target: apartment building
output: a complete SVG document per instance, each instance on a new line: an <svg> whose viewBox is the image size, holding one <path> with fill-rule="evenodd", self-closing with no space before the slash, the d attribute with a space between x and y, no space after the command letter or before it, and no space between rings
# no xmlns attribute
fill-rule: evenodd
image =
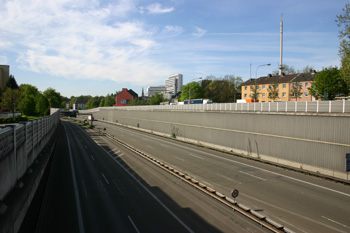
<svg viewBox="0 0 350 233"><path fill-rule="evenodd" d="M169 76L167 80L165 81L166 93L166 98L170 99L173 95L174 96L180 92L181 92L183 85L183 75L181 74L174 74L176 75Z"/></svg>
<svg viewBox="0 0 350 233"><path fill-rule="evenodd" d="M5 87L6 83L9 78L9 72L10 66L6 65L0 65L0 91L2 91Z"/></svg>
<svg viewBox="0 0 350 233"><path fill-rule="evenodd" d="M147 97L151 97L156 95L157 94L161 94L165 95L166 91L166 89L165 85L162 85L158 86L151 86L147 88L147 94L146 92Z"/></svg>
<svg viewBox="0 0 350 233"><path fill-rule="evenodd" d="M248 102L254 102L253 95L255 91L255 87L256 85L258 95L257 102L264 102L287 101L311 101L315 99L309 94L308 88L310 88L314 79L315 72L309 73L303 73L278 76L274 76L270 75L256 79L251 79L242 84L242 99L244 99ZM299 94L296 98L295 91L293 94L293 88L296 88L296 85L300 85L299 86L298 90ZM271 93L275 88L277 95L275 99L272 98Z"/></svg>

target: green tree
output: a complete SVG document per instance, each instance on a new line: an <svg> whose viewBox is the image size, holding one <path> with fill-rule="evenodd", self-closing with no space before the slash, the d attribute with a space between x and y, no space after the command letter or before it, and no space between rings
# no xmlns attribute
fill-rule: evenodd
<svg viewBox="0 0 350 233"><path fill-rule="evenodd" d="M2 95L1 102L1 107L9 110L13 113L13 117L20 100L21 92L17 89L6 88L8 89L4 91Z"/></svg>
<svg viewBox="0 0 350 233"><path fill-rule="evenodd" d="M56 92L56 90L52 88L47 88L49 89L45 90L43 94L47 99L49 103L49 107L52 108L60 108L61 106L62 98L59 92Z"/></svg>
<svg viewBox="0 0 350 233"><path fill-rule="evenodd" d="M36 111L36 104L35 102L36 98L40 93L38 89L36 87L29 84L21 84L19 87L21 94L21 99L19 104L19 108L23 114L27 115L28 116L36 116L38 115Z"/></svg>
<svg viewBox="0 0 350 233"><path fill-rule="evenodd" d="M302 91L301 82L297 80L296 80L290 84L292 85L291 88L291 93L290 91L291 98L294 98L297 102L299 97L300 99L301 97L299 96L303 93Z"/></svg>
<svg viewBox="0 0 350 233"><path fill-rule="evenodd" d="M296 72L293 66L288 66L290 65L283 64L282 67L282 72L286 75L291 74L295 74ZM279 69L277 68L276 70L272 71L272 76L278 76L279 74Z"/></svg>
<svg viewBox="0 0 350 233"><path fill-rule="evenodd" d="M147 102L148 105L158 105L162 102L165 102L166 99L164 99L163 94L159 93L156 93L155 96L150 97Z"/></svg>
<svg viewBox="0 0 350 233"><path fill-rule="evenodd" d="M332 100L337 96L342 95L346 95L350 92L349 91L345 82L344 79L341 78L339 69L337 68L330 67L328 68L324 68L322 71L315 74L315 79L312 85L309 89L311 95L315 97L317 99L321 98L325 100Z"/></svg>
<svg viewBox="0 0 350 233"><path fill-rule="evenodd" d="M216 78L216 77L212 75L207 77L206 78L206 79L202 81L202 85L203 89L204 97L212 100L215 102L219 102L223 103L230 102L235 102L237 98L239 98L241 91L241 86L243 82L242 78L238 76L236 77L233 75L225 75L224 78Z"/></svg>
<svg viewBox="0 0 350 233"><path fill-rule="evenodd" d="M116 102L116 101L115 97L108 94L105 99L104 104L103 106L107 107L109 106L113 106Z"/></svg>
<svg viewBox="0 0 350 233"><path fill-rule="evenodd" d="M340 28L339 35L340 40L341 40L339 48L339 54L341 58L341 62L340 75L341 77L344 81L347 86L347 90L349 91L350 87L350 3L347 3L343 9L343 14L337 15L337 19L336 21L339 28Z"/></svg>
<svg viewBox="0 0 350 233"><path fill-rule="evenodd" d="M259 86L257 85L252 86L252 90L251 88L252 94L251 99L252 99L256 102L259 98L259 94L260 94L259 90Z"/></svg>
<svg viewBox="0 0 350 233"><path fill-rule="evenodd" d="M43 116L48 115L50 111L49 105L49 101L47 99L43 94L40 93L36 96L35 101L35 110L38 115Z"/></svg>
<svg viewBox="0 0 350 233"><path fill-rule="evenodd" d="M6 81L5 88L18 89L19 87L13 75L10 75L8 80Z"/></svg>
<svg viewBox="0 0 350 233"><path fill-rule="evenodd" d="M37 116L36 108L36 104L35 102L36 96L32 95L24 95L21 99L19 107L21 111L24 115L31 116Z"/></svg>
<svg viewBox="0 0 350 233"><path fill-rule="evenodd" d="M103 99L102 98L99 104L99 107L105 106L105 100Z"/></svg>
<svg viewBox="0 0 350 233"><path fill-rule="evenodd" d="M199 84L198 82L191 82L182 87L180 101L183 101L188 99L192 99L203 98L204 96L203 90Z"/></svg>
<svg viewBox="0 0 350 233"><path fill-rule="evenodd" d="M268 98L274 101L278 99L279 99L279 84L275 81L277 80L272 80L272 83L269 85L268 90L269 95Z"/></svg>

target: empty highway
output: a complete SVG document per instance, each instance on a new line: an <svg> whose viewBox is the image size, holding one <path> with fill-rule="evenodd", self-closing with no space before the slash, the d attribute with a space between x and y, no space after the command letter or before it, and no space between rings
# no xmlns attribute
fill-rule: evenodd
<svg viewBox="0 0 350 233"><path fill-rule="evenodd" d="M106 132L146 153L151 155L211 187L228 196L235 187L240 193L237 201L246 205L275 220L294 232L350 232L350 186L310 176L254 161L196 146L122 127L97 121L94 125L99 129L105 129Z"/></svg>
<svg viewBox="0 0 350 233"><path fill-rule="evenodd" d="M94 130L90 130L73 123L63 121L60 131L48 178L46 189L35 232L268 232L266 229L213 199L177 178L131 152Z"/></svg>

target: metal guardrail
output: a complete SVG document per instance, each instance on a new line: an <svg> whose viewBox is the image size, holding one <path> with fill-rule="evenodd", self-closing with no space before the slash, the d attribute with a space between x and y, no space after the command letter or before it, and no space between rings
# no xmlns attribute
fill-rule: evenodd
<svg viewBox="0 0 350 233"><path fill-rule="evenodd" d="M299 102L295 101L285 102L269 102L247 103L224 103L202 104L173 105L154 105L132 106L108 107L98 108L87 110L81 110L82 113L93 112L99 111L101 109L111 109L134 110L167 110L202 111L224 111L247 112L268 112L311 113L350 113L350 101L343 100L341 101L313 101Z"/></svg>

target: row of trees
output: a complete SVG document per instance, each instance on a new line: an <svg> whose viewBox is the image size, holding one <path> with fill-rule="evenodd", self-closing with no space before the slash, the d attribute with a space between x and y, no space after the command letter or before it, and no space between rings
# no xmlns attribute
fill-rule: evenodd
<svg viewBox="0 0 350 233"><path fill-rule="evenodd" d="M241 91L241 86L243 82L242 78L238 76L236 77L233 75L226 75L222 78L216 77L212 75L205 77L207 78L201 81L201 85L197 82L191 82L182 87L182 92L179 100L182 101L189 99L205 98L210 99L215 102L225 103L230 102L235 102L240 96Z"/></svg>
<svg viewBox="0 0 350 233"><path fill-rule="evenodd" d="M60 108L62 105L62 96L52 88L49 88L42 93L34 86L27 84L21 84L19 87L14 77L11 75L6 83L5 87L0 96L1 100L0 103L1 107L10 110L13 114L17 111L19 111L23 114L29 116L41 116L48 115L50 108Z"/></svg>

